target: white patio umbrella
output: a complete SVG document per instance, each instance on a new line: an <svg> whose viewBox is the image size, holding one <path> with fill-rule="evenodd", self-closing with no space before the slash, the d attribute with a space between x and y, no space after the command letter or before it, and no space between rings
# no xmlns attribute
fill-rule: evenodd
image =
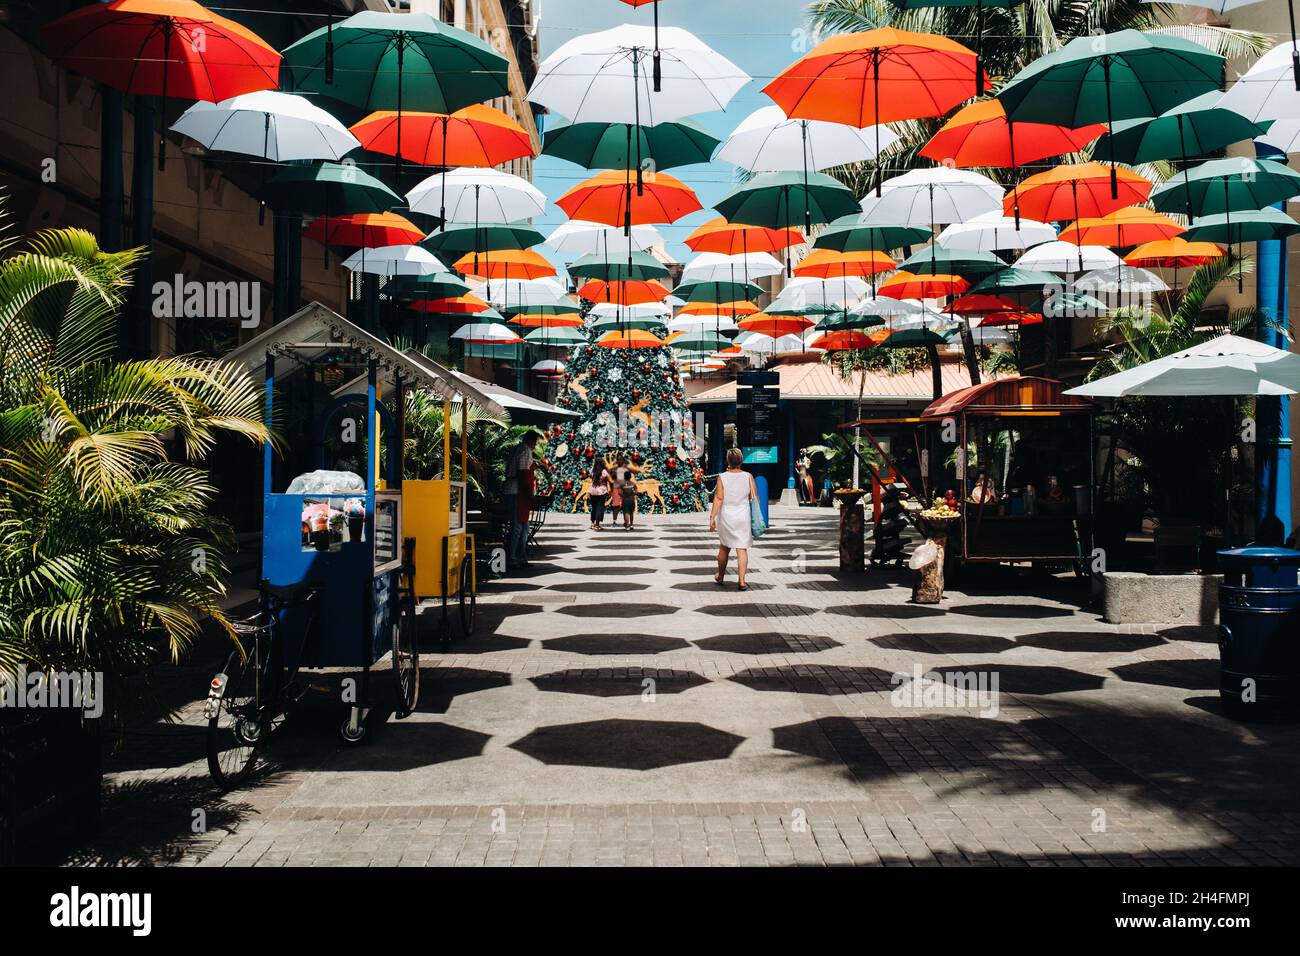
<svg viewBox="0 0 1300 956"><path fill-rule="evenodd" d="M733 331L737 329L737 325L732 317L720 315L681 315L669 321L667 327L669 332L706 330L720 332Z"/></svg>
<svg viewBox="0 0 1300 956"><path fill-rule="evenodd" d="M1089 292L1109 292L1138 293L1167 292L1171 288L1158 276L1149 270L1121 264L1120 266L1094 270L1082 276L1073 283L1074 289Z"/></svg>
<svg viewBox="0 0 1300 956"><path fill-rule="evenodd" d="M821 170L844 164L871 159L897 141L897 135L886 126L861 129L837 123L789 118L778 105L761 107L745 118L726 139L714 157L753 172L800 170Z"/></svg>
<svg viewBox="0 0 1300 956"><path fill-rule="evenodd" d="M998 209L981 214L965 221L950 224L943 229L937 239L938 245L945 248L966 251L992 252L1004 250L1025 249L1056 239L1057 231L1053 226L1021 217L1018 228L1014 217L1007 217Z"/></svg>
<svg viewBox="0 0 1300 956"><path fill-rule="evenodd" d="M170 128L194 140L210 150L242 154L278 162L321 159L336 161L361 145L347 128L329 113L303 96L270 90L263 90L239 95L216 103L200 101L188 108Z"/></svg>
<svg viewBox="0 0 1300 956"><path fill-rule="evenodd" d="M1300 119L1280 119L1273 121L1272 125L1264 135L1256 140L1274 147L1284 153L1300 152Z"/></svg>
<svg viewBox="0 0 1300 956"><path fill-rule="evenodd" d="M888 297L869 296L849 310L849 314L881 317L886 319L921 315L929 311L920 300L910 299L895 299Z"/></svg>
<svg viewBox="0 0 1300 956"><path fill-rule="evenodd" d="M1122 264L1122 259L1109 249L1099 246L1081 246L1061 240L1054 240L1029 249L1013 263L1014 268L1050 272L1070 273L1117 267Z"/></svg>
<svg viewBox="0 0 1300 956"><path fill-rule="evenodd" d="M451 337L473 344L514 344L524 341L515 332L505 325L497 323L469 323L451 333Z"/></svg>
<svg viewBox="0 0 1300 956"><path fill-rule="evenodd" d="M445 186L446 221L474 223L508 223L528 219L543 213L546 202L544 194L524 178L495 169L462 167L429 176L406 194L411 212L439 216L443 209L443 190Z"/></svg>
<svg viewBox="0 0 1300 956"><path fill-rule="evenodd" d="M969 220L979 215L1001 209L1003 189L989 178L973 172L940 166L916 169L884 181L880 197L870 194L861 201L864 224L919 225L934 226Z"/></svg>
<svg viewBox="0 0 1300 956"><path fill-rule="evenodd" d="M572 220L559 225L546 240L546 244L561 254L575 258L583 255L607 253L612 256L625 256L628 251L641 251L664 244L664 239L657 229L649 225L632 225L630 239L621 226L613 226L581 220Z"/></svg>
<svg viewBox="0 0 1300 956"><path fill-rule="evenodd" d="M1255 122L1284 119L1300 119L1300 81L1296 74L1296 52L1293 42L1285 41L1264 54L1228 89L1216 104L1218 108L1232 110Z"/></svg>
<svg viewBox="0 0 1300 956"><path fill-rule="evenodd" d="M567 41L542 61L528 94L528 99L570 119L572 123L597 122L654 125L697 113L724 110L735 94L751 79L737 66L684 29L660 27L658 48L662 77L661 90L653 90L652 70L654 35L650 27L625 24L608 30L582 35Z"/></svg>
<svg viewBox="0 0 1300 956"><path fill-rule="evenodd" d="M749 281L756 278L780 274L785 266L768 252L756 252L734 255L712 252L704 252L697 255L684 267L681 282L708 282Z"/></svg>
<svg viewBox="0 0 1300 956"><path fill-rule="evenodd" d="M866 281L858 277L848 276L823 279L814 277L795 277L787 282L769 308L777 306L809 307L814 306L841 306L867 295L871 288Z"/></svg>
<svg viewBox="0 0 1300 956"><path fill-rule="evenodd" d="M565 367L564 363L554 360L541 360L531 366L531 371L543 375L561 375L565 372Z"/></svg>
<svg viewBox="0 0 1300 956"><path fill-rule="evenodd" d="M419 245L391 245L367 249L362 248L343 261L343 266L351 271L388 276L418 276L446 270L445 266L432 254Z"/></svg>
<svg viewBox="0 0 1300 956"><path fill-rule="evenodd" d="M630 319L644 319L659 318L666 319L671 313L671 307L665 302L642 303L627 305L622 305L612 303L598 303L591 308L589 315L597 320L606 319L616 319L621 316Z"/></svg>
<svg viewBox="0 0 1300 956"><path fill-rule="evenodd" d="M1300 355L1249 339L1233 335L1223 335L1187 349L1107 377L1069 389L1064 393L1095 398L1114 398L1136 396L1276 396L1300 393Z"/></svg>

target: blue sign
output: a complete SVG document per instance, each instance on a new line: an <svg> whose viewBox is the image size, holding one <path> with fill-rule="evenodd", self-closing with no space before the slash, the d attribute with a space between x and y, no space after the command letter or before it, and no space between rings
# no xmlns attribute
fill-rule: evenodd
<svg viewBox="0 0 1300 956"><path fill-rule="evenodd" d="M779 462L778 445L768 446L750 446L742 448L744 464L775 464Z"/></svg>

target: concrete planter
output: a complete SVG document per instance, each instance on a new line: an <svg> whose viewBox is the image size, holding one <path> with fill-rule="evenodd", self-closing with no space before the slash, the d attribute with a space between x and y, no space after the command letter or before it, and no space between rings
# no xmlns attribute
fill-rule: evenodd
<svg viewBox="0 0 1300 956"><path fill-rule="evenodd" d="M1109 572L1101 576L1101 593L1104 621L1115 624L1193 625L1212 625L1218 622L1218 590L1222 575L1178 574L1148 574L1136 572Z"/></svg>

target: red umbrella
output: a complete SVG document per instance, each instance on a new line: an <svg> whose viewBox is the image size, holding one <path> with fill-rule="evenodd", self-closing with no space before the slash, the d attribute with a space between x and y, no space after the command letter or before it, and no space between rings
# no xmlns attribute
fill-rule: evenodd
<svg viewBox="0 0 1300 956"><path fill-rule="evenodd" d="M424 238L424 232L406 218L391 212L377 213L356 213L331 217L325 216L316 218L303 232L306 237L326 245L353 248L374 248L391 245L413 244Z"/></svg>
<svg viewBox="0 0 1300 956"><path fill-rule="evenodd" d="M216 102L247 92L277 89L281 54L246 27L212 12L193 0L114 0L78 9L46 25L43 33L52 56L63 66L118 90L137 95L186 98ZM165 147L160 142L159 170L165 167Z"/></svg>

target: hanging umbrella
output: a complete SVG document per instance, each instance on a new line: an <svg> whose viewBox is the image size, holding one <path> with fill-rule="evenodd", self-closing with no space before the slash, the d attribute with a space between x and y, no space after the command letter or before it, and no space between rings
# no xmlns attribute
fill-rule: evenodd
<svg viewBox="0 0 1300 956"><path fill-rule="evenodd" d="M814 249L794 267L794 275L827 278L850 276L868 277L893 270L897 265L892 258L883 252L869 251L840 252L829 249Z"/></svg>
<svg viewBox="0 0 1300 956"><path fill-rule="evenodd" d="M1003 189L989 178L973 172L940 166L915 169L886 181L880 194L863 199L864 222L934 226L965 221L986 212L996 211L1003 195Z"/></svg>
<svg viewBox="0 0 1300 956"><path fill-rule="evenodd" d="M509 61L479 37L445 23L430 14L361 11L336 24L332 21L284 49L284 64L294 88L318 92L366 110L393 110L397 112L394 134L395 171L400 178L402 152L402 111L411 109L447 113L500 96L510 96L508 80Z"/></svg>
<svg viewBox="0 0 1300 956"><path fill-rule="evenodd" d="M1101 217L1122 207L1143 203L1151 192L1152 183L1128 169L1114 171L1095 161L1077 164L1060 165L1025 179L1017 189L1021 214L1042 222L1072 221L1087 217ZM1009 194L1003 202L1004 215L1012 216L1015 197ZM1112 174L1115 178L1116 188L1112 191L1108 186Z"/></svg>
<svg viewBox="0 0 1300 956"><path fill-rule="evenodd" d="M671 314L671 308L663 302L638 303L620 306L614 303L598 303L592 306L588 315L594 319L628 320L657 319L661 325Z"/></svg>
<svg viewBox="0 0 1300 956"><path fill-rule="evenodd" d="M578 295L589 301L601 301L629 305L661 301L669 295L669 290L661 283L653 280L639 281L610 281L594 279L586 282L578 288Z"/></svg>
<svg viewBox="0 0 1300 956"><path fill-rule="evenodd" d="M1052 242L1039 245L1027 251L1013 263L1014 267L1023 270L1067 273L1117 267L1123 261L1109 249L1099 246L1081 246L1068 242L1057 240Z"/></svg>
<svg viewBox="0 0 1300 956"><path fill-rule="evenodd" d="M1154 267L1169 268L1197 267L1224 256L1226 251L1215 243L1189 241L1180 235L1169 239L1147 242L1134 249L1124 257L1124 261L1133 266L1150 268Z"/></svg>
<svg viewBox="0 0 1300 956"><path fill-rule="evenodd" d="M1268 131L1272 121L1254 122L1221 104L1224 95L1215 90L1193 98L1154 118L1142 118L1114 123L1114 132L1103 137L1095 149L1097 155L1114 155L1119 161L1134 164L1176 159L1186 162L1190 157L1205 156L1232 144L1257 138Z"/></svg>
<svg viewBox="0 0 1300 956"><path fill-rule="evenodd" d="M508 319L510 323L521 327L532 328L581 328L584 324L584 320L578 315L552 314L527 312L511 314Z"/></svg>
<svg viewBox="0 0 1300 956"><path fill-rule="evenodd" d="M898 348L910 348L942 345L947 343L949 335L937 330L928 328L909 328L905 329L893 329L882 335L877 347L889 349Z"/></svg>
<svg viewBox="0 0 1300 956"><path fill-rule="evenodd" d="M407 244L381 247L360 250L344 260L343 266L351 271L390 276L413 276L426 275L445 271L443 264L430 253L419 246Z"/></svg>
<svg viewBox="0 0 1300 956"><path fill-rule="evenodd" d="M1073 287L1084 292L1127 293L1167 292L1170 288L1162 279L1147 270L1121 264L1091 271L1074 281Z"/></svg>
<svg viewBox="0 0 1300 956"><path fill-rule="evenodd" d="M1168 212L1180 212L1189 207L1197 216L1261 208L1300 195L1300 174L1277 161L1244 157L1232 157L1225 159L1208 161L1190 169L1175 181L1166 182L1152 191L1150 198L1156 209Z"/></svg>
<svg viewBox="0 0 1300 956"><path fill-rule="evenodd" d="M306 165L292 165L281 168L262 188L258 196L271 207L313 215L327 216L345 213L379 213L402 204L401 198L380 181L351 164L323 162Z"/></svg>
<svg viewBox="0 0 1300 956"><path fill-rule="evenodd" d="M759 252L775 253L806 241L804 235L796 228L773 228L729 222L720 217L708 221L695 228L683 241L694 252L713 252L731 255Z"/></svg>
<svg viewBox="0 0 1300 956"><path fill-rule="evenodd" d="M1175 237L1185 231L1185 227L1161 214L1141 206L1127 206L1101 217L1092 217L1081 219L1062 230L1059 238L1063 241L1084 245L1119 247L1135 246L1147 242Z"/></svg>
<svg viewBox="0 0 1300 956"><path fill-rule="evenodd" d="M453 273L447 272L435 272L422 274L406 274L394 276L381 291L387 296L403 298L420 297L430 299L438 299L463 296L471 291L469 285Z"/></svg>
<svg viewBox="0 0 1300 956"><path fill-rule="evenodd" d="M515 120L496 108L476 103L450 113L383 110L373 112L352 126L351 131L368 151L396 157L400 146L401 158L425 166L453 167L457 166L492 167L520 158L534 156L531 137Z"/></svg>
<svg viewBox="0 0 1300 956"><path fill-rule="evenodd" d="M859 312L855 310L854 312L843 312L831 314L821 318L814 327L816 331L821 332L856 330L877 327L886 324L886 317Z"/></svg>
<svg viewBox="0 0 1300 956"><path fill-rule="evenodd" d="M392 212L375 213L353 213L334 216L319 216L304 229L304 236L325 245L352 248L372 248L395 245L408 245L419 241L425 236L421 229L404 217Z"/></svg>
<svg viewBox="0 0 1300 956"><path fill-rule="evenodd" d="M987 328L1014 327L1035 324L1041 324L1044 320L1044 316L1040 313L1017 310L1015 311L995 312L984 316L980 319L976 328L981 329Z"/></svg>
<svg viewBox="0 0 1300 956"><path fill-rule="evenodd" d="M129 94L221 102L248 92L277 89L281 55L252 31L189 0L114 0L77 9L45 25L42 32L51 55L61 66ZM158 169L165 169L165 139L159 139Z"/></svg>
<svg viewBox="0 0 1300 956"><path fill-rule="evenodd" d="M736 325L744 331L760 333L775 339L787 335L796 335L813 326L813 322L804 316L776 316L760 313L741 319Z"/></svg>
<svg viewBox="0 0 1300 956"><path fill-rule="evenodd" d="M660 171L680 166L709 162L720 140L694 120L683 119L650 126L608 122L556 123L545 131L542 153L572 162L587 169L633 169L639 167Z"/></svg>
<svg viewBox="0 0 1300 956"><path fill-rule="evenodd" d="M575 328L564 328L544 327L533 331L524 336L524 340L527 344L554 347L569 347L575 345L586 344L587 337Z"/></svg>
<svg viewBox="0 0 1300 956"><path fill-rule="evenodd" d="M421 239L420 244L431 252L453 259L474 251L487 252L525 249L544 241L543 235L533 226L525 222L509 223L489 223L476 226L471 223L450 223Z"/></svg>
<svg viewBox="0 0 1300 956"><path fill-rule="evenodd" d="M611 332L601 336L594 344L601 347L634 349L657 348L664 344L663 340L647 331L634 329L624 332Z"/></svg>
<svg viewBox="0 0 1300 956"><path fill-rule="evenodd" d="M944 274L957 275L973 281L1005 268L1008 264L993 253L958 250L932 245L914 253L899 264L898 269L916 274Z"/></svg>
<svg viewBox="0 0 1300 956"><path fill-rule="evenodd" d="M1216 396L1289 395L1300 392L1300 356L1253 340L1233 335L1224 335L1184 350L1104 378L1067 390L1064 394L1100 398L1113 398L1137 396Z"/></svg>
<svg viewBox="0 0 1300 956"><path fill-rule="evenodd" d="M989 99L969 104L960 110L919 150L919 154L942 164L960 168L983 167L1012 168L1047 158L1080 151L1105 132L1105 124L1098 123L1075 128L1044 122L1008 121L1001 100Z"/></svg>
<svg viewBox="0 0 1300 956"><path fill-rule="evenodd" d="M431 299L419 299L417 307L424 311L439 312L449 315L458 314L477 314L493 311L488 303L473 293L466 293L460 296Z"/></svg>
<svg viewBox="0 0 1300 956"><path fill-rule="evenodd" d="M514 306L534 306L567 303L571 302L563 286L553 278L548 277L529 280L509 279L495 283L487 298L495 305L504 305L508 303Z"/></svg>
<svg viewBox="0 0 1300 956"><path fill-rule="evenodd" d="M1293 37L1292 41L1282 43L1265 53L1228 89L1219 102L1221 108L1233 110L1254 122L1269 120L1300 118L1300 71L1297 67L1297 46ZM1293 4L1288 0L1288 11L1293 13Z"/></svg>
<svg viewBox="0 0 1300 956"><path fill-rule="evenodd" d="M537 188L523 178L496 169L458 168L429 176L406 195L411 212L437 216L441 219L472 223L475 228L485 223L506 224L542 215L547 199Z"/></svg>
<svg viewBox="0 0 1300 956"><path fill-rule="evenodd" d="M759 307L753 302L742 300L721 303L701 302L688 302L681 306L677 314L684 315L720 314L735 318L755 315L760 312Z"/></svg>
<svg viewBox="0 0 1300 956"><path fill-rule="evenodd" d="M856 315L890 319L909 319L923 316L929 311L919 300L872 296L864 299L848 312L852 315Z"/></svg>
<svg viewBox="0 0 1300 956"><path fill-rule="evenodd" d="M567 300L550 303L519 306L502 307L502 311L513 314L520 313L527 313L539 315L564 316L579 316L582 311L580 306Z"/></svg>
<svg viewBox="0 0 1300 956"><path fill-rule="evenodd" d="M1057 236L1055 228L1049 224L1025 218L1018 219L1003 215L1002 210L992 210L964 221L947 225L936 239L936 243L943 248L975 252L989 252L1003 250L1026 249L1038 244L1054 240Z"/></svg>
<svg viewBox="0 0 1300 956"><path fill-rule="evenodd" d="M599 254L591 254L581 257L570 264L567 270L570 276L614 281L643 280L659 279L668 277L669 271L658 259L646 253L635 252L629 254L627 260L618 259L612 261Z"/></svg>
<svg viewBox="0 0 1300 956"><path fill-rule="evenodd" d="M462 274L491 279L534 279L557 274L555 267L536 251L526 250L502 250L491 253L485 253L480 257L473 253L466 253L453 264L453 268Z"/></svg>
<svg viewBox="0 0 1300 956"><path fill-rule="evenodd" d="M675 347L688 350L713 352L718 349L730 347L730 340L714 332L701 329L694 329L676 333L665 340L662 344L671 344Z"/></svg>
<svg viewBox="0 0 1300 956"><path fill-rule="evenodd" d="M1104 122L1113 134L1115 121L1158 116L1202 94L1219 90L1225 59L1202 46L1174 35L1131 30L1077 37L1058 50L1034 60L996 94L1012 121L1062 122L1073 127ZM1112 201L1120 198L1113 137L1109 155Z"/></svg>
<svg viewBox="0 0 1300 956"><path fill-rule="evenodd" d="M808 277L798 277L788 280L774 301L766 310L770 314L783 314L779 309L792 308L796 311L783 313L785 314L824 314L828 311L837 311L847 303L868 294L871 288L867 282L860 278L848 276L825 279Z"/></svg>
<svg viewBox="0 0 1300 956"><path fill-rule="evenodd" d="M859 350L871 348L876 345L875 340L862 331L856 330L838 330L824 333L812 338L809 343L810 348L827 351L838 351Z"/></svg>
<svg viewBox="0 0 1300 956"><path fill-rule="evenodd" d="M601 253L620 256L628 251L642 251L664 244L663 236L651 225L633 225L629 236L619 227L581 220L572 220L557 227L545 241L556 252L571 256Z"/></svg>
<svg viewBox="0 0 1300 956"><path fill-rule="evenodd" d="M554 360L543 360L537 362L531 366L530 370L540 375L548 377L558 377L563 375L566 369L564 363Z"/></svg>
<svg viewBox="0 0 1300 956"><path fill-rule="evenodd" d="M1062 280L1052 273L1013 266L984 278L971 289L972 294L1013 295L1034 293L1042 294L1045 290L1062 286Z"/></svg>
<svg viewBox="0 0 1300 956"><path fill-rule="evenodd" d="M776 229L786 228L799 224L826 223L857 210L855 197L843 184L825 174L813 173L770 172L758 174L734 188L713 205L730 222ZM788 253L786 274L790 274Z"/></svg>
<svg viewBox="0 0 1300 956"><path fill-rule="evenodd" d="M762 289L755 284L736 281L709 280L694 282L683 282L672 290L672 294L688 302L707 302L718 303L753 298L763 293Z"/></svg>
<svg viewBox="0 0 1300 956"><path fill-rule="evenodd" d="M974 52L947 37L908 32L888 27L859 33L839 34L820 43L765 86L763 91L791 118L829 121L861 128L888 122L939 116L976 94L978 66ZM880 195L880 146L876 143L877 191Z"/></svg>
<svg viewBox="0 0 1300 956"><path fill-rule="evenodd" d="M1272 147L1282 153L1290 154L1300 151L1300 119L1283 119L1263 121L1270 124L1266 133L1256 139L1256 143ZM1296 97L1300 101L1300 94Z"/></svg>
<svg viewBox="0 0 1300 956"><path fill-rule="evenodd" d="M1006 296L994 294L970 292L955 299L948 305L947 311L954 314L963 315L986 315L994 313L1012 313L1021 311L1021 306Z"/></svg>
<svg viewBox="0 0 1300 956"><path fill-rule="evenodd" d="M643 189L638 193L633 191L627 173L623 171L609 170L598 174L570 189L555 202L569 217L623 227L626 235L634 225L653 223L670 223L702 208L693 190L668 173L645 173Z"/></svg>
<svg viewBox="0 0 1300 956"><path fill-rule="evenodd" d="M976 64L976 96L982 96L985 90L985 77L982 67L983 18L984 10L990 7L1009 11L1024 0L891 0L895 5L903 9L947 8L960 7L974 7L976 44L975 48Z"/></svg>
<svg viewBox="0 0 1300 956"><path fill-rule="evenodd" d="M703 252L694 257L685 267L681 275L681 282L741 281L775 275L782 271L783 265L768 252L752 252L741 255L726 255L721 253Z"/></svg>
<svg viewBox="0 0 1300 956"><path fill-rule="evenodd" d="M963 293L970 287L970 282L960 276L944 274L936 274L920 276L900 270L880 285L878 292L879 296L901 299L922 298L936 298Z"/></svg>
<svg viewBox="0 0 1300 956"><path fill-rule="evenodd" d="M631 329L654 330L661 328L666 324L666 318L662 317L654 318L616 318L610 317L591 322L590 329L593 334L615 331L623 331Z"/></svg>
<svg viewBox="0 0 1300 956"><path fill-rule="evenodd" d="M845 252L868 251L886 251L927 241L932 235L932 230L925 226L906 225L901 223L880 223L868 222L864 214L858 213L836 219L820 232L814 241L814 248Z"/></svg>
<svg viewBox="0 0 1300 956"><path fill-rule="evenodd" d="M482 323L476 322L462 326L451 333L451 337L463 341L468 344L489 345L516 344L525 341L506 326L498 323Z"/></svg>
<svg viewBox="0 0 1300 956"><path fill-rule="evenodd" d="M720 315L687 315L673 318L668 322L667 327L670 332L706 330L720 334L738 331L739 327L732 318Z"/></svg>
<svg viewBox="0 0 1300 956"><path fill-rule="evenodd" d="M252 156L278 162L319 159L338 160L360 145L355 137L334 117L302 96L270 90L260 90L238 95L216 103L197 101L183 113L170 129L201 143L206 149Z"/></svg>

